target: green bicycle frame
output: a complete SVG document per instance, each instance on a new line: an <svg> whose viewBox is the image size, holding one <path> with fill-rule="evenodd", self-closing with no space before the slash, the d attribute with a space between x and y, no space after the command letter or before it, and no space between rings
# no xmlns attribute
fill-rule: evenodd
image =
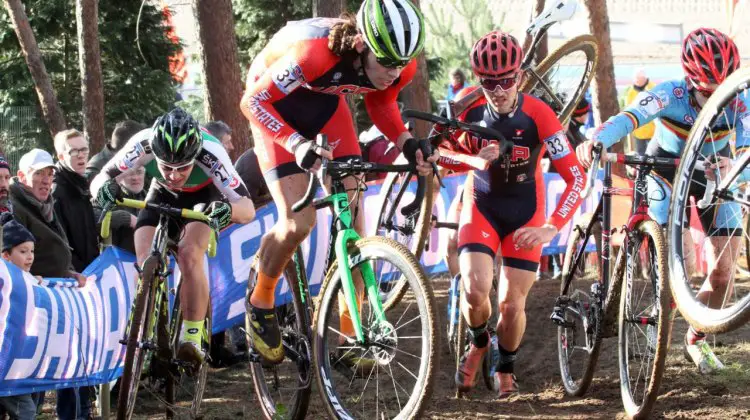
<svg viewBox="0 0 750 420"><path fill-rule="evenodd" d="M337 222L337 234L335 240L334 247L336 258L339 263L338 268L346 303L348 307L357 341L361 343L365 341L364 332L362 326L351 269L348 263L350 259L348 248L349 242L355 242L361 238L353 227L353 220L349 205L349 198L346 192L340 192L334 182L334 193L321 201L332 204L333 208L334 218ZM369 302L373 306L377 323L385 321L385 316L373 269L369 263L361 264L361 272Z"/></svg>

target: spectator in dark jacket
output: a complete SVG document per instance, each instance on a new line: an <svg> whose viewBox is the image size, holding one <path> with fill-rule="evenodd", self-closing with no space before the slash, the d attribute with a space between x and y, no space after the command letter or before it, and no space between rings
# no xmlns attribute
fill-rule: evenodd
<svg viewBox="0 0 750 420"><path fill-rule="evenodd" d="M89 183L101 170L106 163L113 157L115 153L121 149L132 136L147 127L139 122L130 120L126 120L118 123L113 130L110 141L102 150L90 159L85 169L85 178Z"/></svg>
<svg viewBox="0 0 750 420"><path fill-rule="evenodd" d="M58 159L57 170L55 175L52 193L56 215L65 233L72 252L72 262L76 271L81 272L99 255L98 240L98 232L89 190L88 183L84 177L89 150L88 142L80 131L74 129L70 129L58 133L55 137L54 144Z"/></svg>
<svg viewBox="0 0 750 420"><path fill-rule="evenodd" d="M12 180L10 192L15 218L30 231L37 240L38 245L35 250L35 259L30 271L32 275L39 275L45 277L72 277L78 280L79 286L85 285L86 278L72 267L72 254L65 230L61 225L55 211L54 199L51 194L55 166L51 154L39 149L34 149L21 157L18 176ZM91 405L92 388L84 387L79 390L72 388L57 390L57 413L60 420L73 420L79 418L87 418Z"/></svg>

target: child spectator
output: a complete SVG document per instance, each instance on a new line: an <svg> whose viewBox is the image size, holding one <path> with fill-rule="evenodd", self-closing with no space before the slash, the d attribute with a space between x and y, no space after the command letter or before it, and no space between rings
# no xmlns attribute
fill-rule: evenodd
<svg viewBox="0 0 750 420"><path fill-rule="evenodd" d="M32 234L22 225L14 220L11 213L7 212L0 215L0 225L2 225L2 247L1 254L3 259L17 266L26 272L29 272L34 260L34 249L36 240ZM32 394L27 394L2 397L0 397L0 408L3 408L12 420L31 420L35 419L37 411L35 402ZM41 277L36 278L41 281Z"/></svg>

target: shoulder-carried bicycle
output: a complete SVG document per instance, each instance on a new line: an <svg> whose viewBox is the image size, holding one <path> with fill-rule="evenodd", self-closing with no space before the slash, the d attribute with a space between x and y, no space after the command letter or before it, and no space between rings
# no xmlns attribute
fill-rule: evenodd
<svg viewBox="0 0 750 420"><path fill-rule="evenodd" d="M671 327L671 301L667 285L667 262L666 241L661 227L648 216L648 203L651 198L647 190L647 176L654 167L675 167L680 160L667 158L603 153L599 145L594 151L594 156L584 197L592 190L600 160L605 161L602 196L593 214L586 214L577 220L568 240L563 266L560 296L556 300L551 317L552 322L558 326L557 343L561 376L566 393L576 396L582 396L591 384L604 338L618 336L621 393L626 412L630 418L646 418L654 405L665 366ZM638 168L632 190L612 187L611 165L614 161ZM612 197L618 195L632 195L632 208L626 224L620 228L611 225ZM617 231L624 236L623 243L612 266L612 236ZM596 250L597 259L593 270L587 270L587 254ZM644 271L640 264L643 251L650 263Z"/></svg>
<svg viewBox="0 0 750 420"><path fill-rule="evenodd" d="M189 209L181 209L155 203L128 199L117 200L117 205L139 209L147 209L160 213L149 256L140 266L136 266L139 275L136 294L132 305L124 339L119 342L127 347L117 404L117 420L127 420L133 416L139 385L143 385L155 398L164 404L167 418L173 418L182 409L193 419L198 415L206 385L208 369L206 360L196 371L191 364L180 361L176 357L182 323L182 313L180 307L180 282L176 280L176 288L169 288L168 277L172 274L170 259L176 261L177 241L168 235L168 225L172 219L186 219L204 222L212 227L208 250L209 256L214 257L216 250L217 228L211 219L202 212ZM203 349L206 355L210 354L211 306L209 302L204 326ZM101 229L103 238L108 238L110 231L111 209L105 209ZM177 405L177 399L190 401L189 407L184 408ZM170 296L174 299L170 309L169 302ZM163 385L164 397L160 394Z"/></svg>
<svg viewBox="0 0 750 420"><path fill-rule="evenodd" d="M728 77L711 96L698 115L685 143L683 155L674 180L668 223L670 284L675 302L682 316L698 331L717 334L731 331L745 325L750 319L750 280L747 275L736 275L732 269L730 278L712 278L709 270L718 265L740 266L737 261L741 252L750 258L750 238L748 213L750 209L750 199L748 190L750 155L747 151L750 142L750 68L741 68ZM714 161L718 155L731 159L731 168L728 172L716 171L714 181L708 181L701 165L701 161ZM690 228L690 220L696 212L699 217L709 214L714 218L712 228L695 236ZM707 264L705 272L696 264L712 255L717 261ZM724 291L719 292L723 283ZM707 276L709 281L702 282Z"/></svg>
<svg viewBox="0 0 750 420"><path fill-rule="evenodd" d="M529 26L526 31L533 39L526 52L522 67L525 76L519 91L541 98L554 110L562 123L566 124L571 114L584 95L589 86L598 63L598 46L595 38L591 35L582 35L568 41L550 54L538 65L533 64L540 43L543 37L554 24L572 18L578 6L576 0L558 0L551 3ZM427 192L421 206L404 213L397 213L394 209L401 208L400 200L407 194L410 182L414 179L414 175L395 173L388 175L383 182L381 194L384 198L377 224L378 235L390 237L407 246L417 258L421 257L431 232L433 204L431 191L432 185L427 186ZM446 117L453 119L465 110L453 102L449 100ZM460 103L472 103L472 97L481 97L482 89L478 89ZM418 118L408 110L403 116L407 118Z"/></svg>

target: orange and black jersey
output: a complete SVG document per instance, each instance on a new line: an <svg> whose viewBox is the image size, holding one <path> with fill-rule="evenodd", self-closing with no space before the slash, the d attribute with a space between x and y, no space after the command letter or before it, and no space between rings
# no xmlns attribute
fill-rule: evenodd
<svg viewBox="0 0 750 420"><path fill-rule="evenodd" d="M474 181L473 185L475 193L488 198L511 195L521 197L525 192L535 197L537 207L544 208L544 182L540 162L546 150L552 163L566 182L567 186L552 216L547 222L561 229L571 217L581 202L580 192L583 188L586 176L566 136L563 128L551 108L539 99L525 94L519 94L515 110L508 114L498 114L488 104L483 95L459 115L458 119L466 122L478 124L498 131L514 144L508 167L501 159L494 163L485 171L473 170ZM463 132L458 132L445 141L440 147L458 153L476 156L482 148L498 140L487 139ZM440 165L449 169L466 170L465 166L452 161L448 158L441 158ZM465 96L471 92L468 88L461 92Z"/></svg>
<svg viewBox="0 0 750 420"><path fill-rule="evenodd" d="M410 62L391 86L383 90L376 90L361 67L355 69L354 62L335 55L328 47L328 37L332 26L342 20L329 18L314 18L290 22L276 34L254 60L249 71L246 91L241 104L243 112L253 125L265 138L269 138L289 151L291 145L302 137L309 138L309 133L319 129L312 120L316 121L327 116L312 118L310 123L302 122L296 127L288 121L291 115L284 115L284 109L296 108L285 103L281 106L276 105L284 99L303 100L307 95L290 95L297 90L305 90L335 97L350 94L364 94L365 106L374 124L392 141L407 130L402 122L396 101L398 93L410 82L416 71L416 61ZM315 114L318 110L310 109L309 114ZM357 142L356 138L344 140Z"/></svg>

